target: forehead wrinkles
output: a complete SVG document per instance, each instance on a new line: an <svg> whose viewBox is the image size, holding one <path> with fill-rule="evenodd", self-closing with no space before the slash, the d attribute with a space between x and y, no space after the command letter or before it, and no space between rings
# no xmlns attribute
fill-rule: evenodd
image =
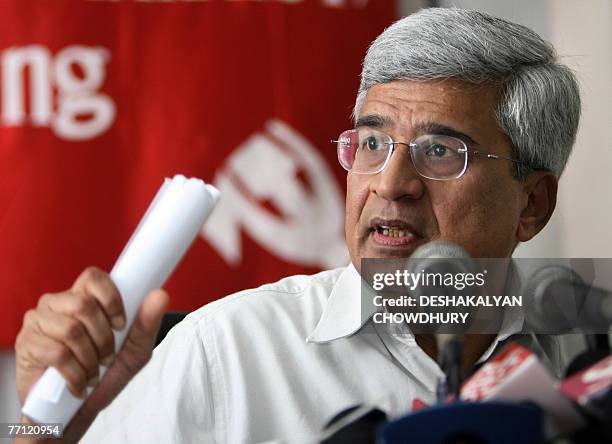
<svg viewBox="0 0 612 444"><path fill-rule="evenodd" d="M462 100L456 100L458 93L454 88L452 94L448 94L448 89L438 85L412 84L405 84L392 82L387 84L376 85L369 90L360 113L360 117L356 123L362 122L375 127L392 129L397 126L406 129L411 129L419 123L434 121L448 122L448 120L457 114L468 114L457 109L457 105L461 104ZM375 117L364 119L360 118L367 116Z"/></svg>
<svg viewBox="0 0 612 444"><path fill-rule="evenodd" d="M432 82L421 82L402 80L376 85L369 89L359 116L378 115L385 118L386 125L376 127L385 131L396 137L415 137L417 126L431 123L443 125L465 134L479 145L492 147L506 142L505 134L499 129L494 107L499 91L493 86L465 84L458 80L447 80ZM504 151L511 152L504 147Z"/></svg>

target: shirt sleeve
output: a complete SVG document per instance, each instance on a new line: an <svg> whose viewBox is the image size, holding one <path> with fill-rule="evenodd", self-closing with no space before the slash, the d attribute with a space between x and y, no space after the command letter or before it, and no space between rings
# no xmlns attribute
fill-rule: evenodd
<svg viewBox="0 0 612 444"><path fill-rule="evenodd" d="M170 331L162 343L156 348L150 361L128 384L124 389L107 408L100 412L80 442L85 443L169 443L196 442L207 443L215 441L213 401L205 351L197 324L188 317Z"/></svg>

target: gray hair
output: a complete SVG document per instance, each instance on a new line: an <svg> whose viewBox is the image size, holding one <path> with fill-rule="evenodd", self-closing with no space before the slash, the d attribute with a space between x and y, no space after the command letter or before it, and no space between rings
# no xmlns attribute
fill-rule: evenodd
<svg viewBox="0 0 612 444"><path fill-rule="evenodd" d="M579 122L581 105L578 84L574 75L568 67L560 63L553 47L528 28L481 12L451 8L433 8L423 10L397 21L385 30L372 44L368 50L364 61L360 85L353 116L357 119L369 88L375 85L396 80L431 80L452 78L479 85L490 84L499 85L501 94L496 113L497 123L511 140L514 158L530 166L516 164L515 177L524 178L532 169L548 169L559 178L564 168L574 143Z"/></svg>

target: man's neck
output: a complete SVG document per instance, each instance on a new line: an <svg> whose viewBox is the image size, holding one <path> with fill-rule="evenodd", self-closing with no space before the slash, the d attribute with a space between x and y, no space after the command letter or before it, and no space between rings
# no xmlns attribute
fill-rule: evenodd
<svg viewBox="0 0 612 444"><path fill-rule="evenodd" d="M463 372L469 370L480 358L489 347L495 339L496 335L492 334L475 334L471 335L465 335L463 340L462 361L461 365ZM439 353L435 337L434 335L415 335L416 342L427 355L437 362Z"/></svg>

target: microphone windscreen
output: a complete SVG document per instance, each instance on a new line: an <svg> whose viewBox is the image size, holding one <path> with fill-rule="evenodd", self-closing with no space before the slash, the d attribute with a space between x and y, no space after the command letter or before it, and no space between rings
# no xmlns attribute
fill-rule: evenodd
<svg viewBox="0 0 612 444"><path fill-rule="evenodd" d="M576 325L577 315L579 311L579 306L583 301L579 294L571 289L583 283L581 277L568 267L552 265L541 268L530 275L523 288L523 294L527 303L525 312L528 324L536 331L542 333L563 333L573 329Z"/></svg>
<svg viewBox="0 0 612 444"><path fill-rule="evenodd" d="M409 269L414 275L420 272L433 273L449 273L453 274L466 273L472 273L475 269L475 265L468 253L460 246L448 241L434 241L425 244L417 249L412 255L409 262Z"/></svg>
<svg viewBox="0 0 612 444"><path fill-rule="evenodd" d="M412 254L411 258L416 259L431 258L435 259L456 258L460 259L463 258L470 258L469 254L460 246L449 241L433 241L425 244L420 247Z"/></svg>

